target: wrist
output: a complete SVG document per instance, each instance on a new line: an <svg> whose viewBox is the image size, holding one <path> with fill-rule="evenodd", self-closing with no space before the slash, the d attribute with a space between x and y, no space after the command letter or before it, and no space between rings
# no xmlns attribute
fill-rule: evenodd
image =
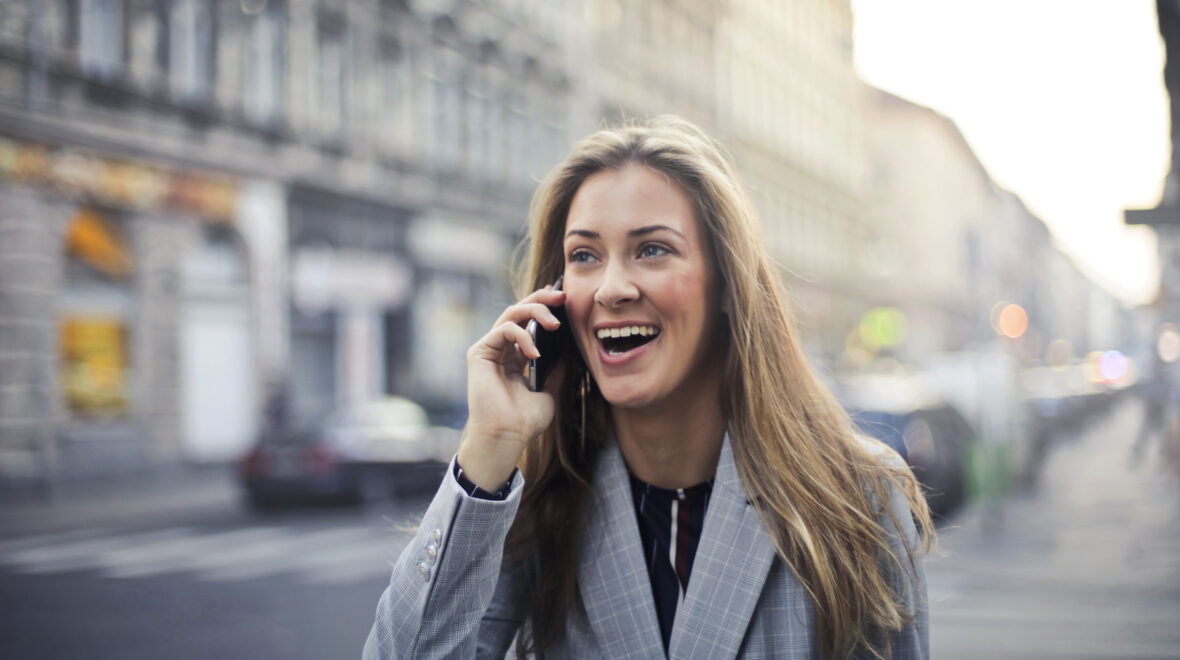
<svg viewBox="0 0 1180 660"><path fill-rule="evenodd" d="M516 470L514 470L512 476L495 491L490 491L475 484L468 479L465 471L459 461L454 460L453 476L462 490L472 497L485 500L500 501L506 500L510 493L512 484L515 479Z"/></svg>
<svg viewBox="0 0 1180 660"><path fill-rule="evenodd" d="M510 481L516 469L516 463L519 456L507 456L504 452L490 451L486 448L477 446L481 443L469 442L465 439L458 450L457 462L462 469L464 478L485 491L496 492Z"/></svg>

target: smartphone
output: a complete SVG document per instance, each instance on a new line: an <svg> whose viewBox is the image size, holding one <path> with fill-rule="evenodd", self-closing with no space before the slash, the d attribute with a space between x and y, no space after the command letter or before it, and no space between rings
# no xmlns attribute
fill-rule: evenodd
<svg viewBox="0 0 1180 660"><path fill-rule="evenodd" d="M564 305L548 307L561 324L555 331L548 331L534 319L530 320L526 327L540 354L540 358L528 360L528 386L531 391L540 391L553 367L570 346L572 337L568 328ZM553 285L553 290L562 291L563 277L559 277Z"/></svg>

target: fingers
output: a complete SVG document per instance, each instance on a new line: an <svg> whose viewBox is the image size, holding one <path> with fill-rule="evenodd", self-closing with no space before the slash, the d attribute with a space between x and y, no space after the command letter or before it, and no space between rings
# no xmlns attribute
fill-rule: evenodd
<svg viewBox="0 0 1180 660"><path fill-rule="evenodd" d="M540 356L533 340L527 330L516 323L511 321L505 321L497 325L468 351L468 358L487 358L494 355L498 357L503 350L515 344L526 358L535 359Z"/></svg>
<svg viewBox="0 0 1180 660"><path fill-rule="evenodd" d="M554 330L561 324L548 308L563 305L565 301L565 292L543 289L535 292L518 303L507 308L497 321L496 326L505 322L512 322L523 326L530 320L534 319L547 329Z"/></svg>
<svg viewBox="0 0 1180 660"><path fill-rule="evenodd" d="M546 287L536 290L516 303L519 304L540 303L549 306L553 306L564 305L566 296L565 291L557 291L552 289L552 286L547 285Z"/></svg>
<svg viewBox="0 0 1180 660"><path fill-rule="evenodd" d="M534 320L547 330L555 330L562 324L549 307L564 305L566 294L562 291L556 291L548 286L534 292L517 303L507 308L488 333L468 350L468 359L492 360L498 362L505 362L504 351L514 345L519 354L528 359L536 359L540 355L531 336L525 328L527 323Z"/></svg>

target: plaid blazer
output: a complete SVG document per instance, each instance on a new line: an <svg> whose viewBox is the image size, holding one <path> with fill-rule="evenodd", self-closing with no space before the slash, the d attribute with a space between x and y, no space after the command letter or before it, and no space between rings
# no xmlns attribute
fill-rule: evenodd
<svg viewBox="0 0 1180 660"><path fill-rule="evenodd" d="M552 657L628 659L693 658L820 658L812 599L789 567L778 557L770 537L740 483L727 437L721 451L715 482L687 591L677 611L667 655L663 649L624 460L615 444L603 450L595 473L597 496L591 498L578 579L580 605L569 614L564 640L545 654ZM519 504L522 481L518 474L506 501L489 501L469 497L448 474L427 511L417 533L395 563L390 583L379 600L376 618L364 648L363 658L502 658L510 650L525 613L522 575L501 562L504 540ZM900 515L902 529L896 529L888 515L882 520L905 570L898 571L883 563L908 610L918 612L914 623L891 635L893 660L921 660L929 656L925 582L920 559L912 571L904 547L916 547L916 531L910 516ZM882 460L901 464L899 456L876 441L862 440L881 452ZM909 510L899 491L890 498L895 511Z"/></svg>

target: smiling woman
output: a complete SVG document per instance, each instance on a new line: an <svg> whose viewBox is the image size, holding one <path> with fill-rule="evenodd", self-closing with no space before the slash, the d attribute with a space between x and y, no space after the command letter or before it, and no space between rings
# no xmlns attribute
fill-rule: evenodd
<svg viewBox="0 0 1180 660"><path fill-rule="evenodd" d="M785 296L760 241L751 206L721 149L695 126L672 116L593 133L545 179L534 197L521 298L467 354L469 419L462 445L416 536L398 559L365 648L365 657L502 657L514 645L518 654L557 657L926 657L928 637L922 559L932 540L929 513L912 474L898 456L878 442L857 436L847 415L810 371L790 325ZM560 305L575 348L560 355L544 392L529 392L522 369L540 353L524 325L533 320L550 332L563 325L550 309ZM562 276L563 291L544 286Z"/></svg>

